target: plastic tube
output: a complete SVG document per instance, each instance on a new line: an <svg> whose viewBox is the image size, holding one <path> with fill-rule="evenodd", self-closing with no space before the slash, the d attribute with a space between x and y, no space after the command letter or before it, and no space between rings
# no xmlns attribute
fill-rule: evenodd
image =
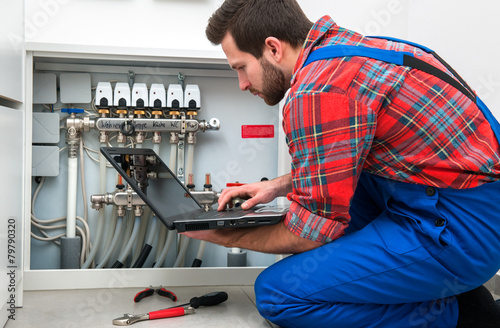
<svg viewBox="0 0 500 328"><path fill-rule="evenodd" d="M67 209L67 213L66 220L67 224L66 229L66 236L69 238L76 238L76 208L77 186L77 181L78 159L75 157L68 157L68 188Z"/></svg>
<svg viewBox="0 0 500 328"><path fill-rule="evenodd" d="M146 207L141 217L142 217L140 225L139 232L137 235L137 240L135 249L133 250L132 263L136 262L141 252L141 250L146 234L148 230L148 226L151 214L151 211L149 207Z"/></svg>
<svg viewBox="0 0 500 328"><path fill-rule="evenodd" d="M152 216L151 221L148 237L145 244L152 245L155 237L155 233L157 232L158 220L159 219L155 216Z"/></svg>
<svg viewBox="0 0 500 328"><path fill-rule="evenodd" d="M138 268L143 267L144 264L148 257L151 252L154 239L157 232L157 226L158 220L156 216L152 216L148 228L147 239L139 255L135 261L133 261L133 268ZM135 249L139 249L139 243Z"/></svg>
<svg viewBox="0 0 500 328"><path fill-rule="evenodd" d="M169 168L174 172L176 172L177 151L177 144L173 143L174 144L171 144L170 156L169 163Z"/></svg>
<svg viewBox="0 0 500 328"><path fill-rule="evenodd" d="M188 176L193 172L194 156L194 144L188 144L187 149L186 170L186 176ZM195 262L201 264L202 259L206 244L204 241L201 241L199 245L199 246L196 258L195 257Z"/></svg>
<svg viewBox="0 0 500 328"><path fill-rule="evenodd" d="M154 143L153 146L153 151L157 154L159 155L160 145L159 143Z"/></svg>
<svg viewBox="0 0 500 328"><path fill-rule="evenodd" d="M190 238L187 237L183 235L181 235L180 240L180 247L178 255L174 264L174 267L181 267L183 264L186 252L189 245Z"/></svg>
<svg viewBox="0 0 500 328"><path fill-rule="evenodd" d="M139 232L137 236L137 241L135 249L133 250L132 263L136 263L142 251L142 247L141 247L144 241L147 231L149 220L151 215L151 211L147 206L142 216L142 220L141 220ZM134 148L143 148L143 144L141 143L136 143Z"/></svg>
<svg viewBox="0 0 500 328"><path fill-rule="evenodd" d="M98 213L98 223L103 222L102 240L102 241L97 242L97 246L101 247L104 252L109 248L113 235L114 229L111 227L115 227L117 214L116 210L116 206L113 206L111 217L106 221L106 212L105 208L100 209ZM104 195L107 191L107 175L106 160L104 156L101 152L99 155L99 167L100 177L99 192ZM105 147L108 145L105 143L101 143L101 147ZM96 262L101 263L102 259ZM96 251L100 251L97 248Z"/></svg>
<svg viewBox="0 0 500 328"><path fill-rule="evenodd" d="M154 265L155 268L161 267L163 264L173 242L177 237L176 231L172 231L164 229L164 230L167 235L165 243L159 256ZM174 172L176 172L177 154L177 144L172 142L170 149L169 168Z"/></svg>
<svg viewBox="0 0 500 328"><path fill-rule="evenodd" d="M114 231L113 227L116 227L117 219L117 206L113 205L111 216L111 218L107 220L106 221L105 225L104 232L103 232L106 236L104 244L102 244L103 249L106 251L108 250L111 244L112 240L114 236ZM98 264L102 261L97 261Z"/></svg>
<svg viewBox="0 0 500 328"><path fill-rule="evenodd" d="M119 236L121 235L121 231L123 226L123 217L119 216L116 221L116 225L114 230L114 234L110 245L106 250L106 252L100 262L97 266L96 268L102 268L106 265L114 250L118 242Z"/></svg>
<svg viewBox="0 0 500 328"><path fill-rule="evenodd" d="M201 260L202 259L206 244L206 242L202 240L201 242L200 240L200 243L197 255L196 254L196 258Z"/></svg>
<svg viewBox="0 0 500 328"><path fill-rule="evenodd" d="M165 225L161 225L160 230L158 234L158 238L156 240L156 245L150 244L153 247L151 255L155 258L155 263L156 263L160 254L160 245L164 245L166 236L166 227ZM158 143L154 143L153 145L153 149L155 153L159 155L160 153L160 144Z"/></svg>
<svg viewBox="0 0 500 328"><path fill-rule="evenodd" d="M175 231L169 230L168 229L166 241L163 247L159 257L154 265L154 268L158 268L162 266L169 251L173 241L175 239L176 233Z"/></svg>
<svg viewBox="0 0 500 328"><path fill-rule="evenodd" d="M120 254L124 252L127 244L127 242L130 238L134 227L133 218L133 212L131 211L130 210L126 220L127 224L127 225L124 233L122 234L123 240L122 246L119 253L121 253Z"/></svg>
<svg viewBox="0 0 500 328"><path fill-rule="evenodd" d="M183 265L184 260L185 256L189 243L189 238L184 236L181 236L180 241L180 248L175 262L174 267L179 267ZM194 144L189 144L187 145L186 168L185 175L186 177L190 175L191 174L193 170L194 152Z"/></svg>
<svg viewBox="0 0 500 328"><path fill-rule="evenodd" d="M141 218L140 216L136 216L134 222L134 224L132 232L130 237L124 249L120 255L117 261L123 264L125 261L131 250L139 232L139 230Z"/></svg>
<svg viewBox="0 0 500 328"><path fill-rule="evenodd" d="M189 175L189 174L193 173L194 154L194 144L189 144L188 142L187 149L186 164L186 168L185 172L186 172L185 176L188 177Z"/></svg>
<svg viewBox="0 0 500 328"><path fill-rule="evenodd" d="M155 259L153 263L157 263L159 259L162 248L166 241L167 229L165 225L164 224L160 224L160 231L158 237L155 241L156 243L153 247L153 254Z"/></svg>
<svg viewBox="0 0 500 328"><path fill-rule="evenodd" d="M82 265L82 269L86 269L89 268L97 253L102 237L102 233L104 229L105 217L105 209L104 207L99 210L98 221L96 232L96 235L94 239L94 243L92 249L83 266ZM100 166L100 191L103 195L106 191L106 160L103 154L101 153L99 154Z"/></svg>
<svg viewBox="0 0 500 328"><path fill-rule="evenodd" d="M85 177L85 169L84 162L85 164L84 157L83 142L83 138L84 137L80 138L79 150L80 156L80 171L81 183L82 193L84 212L84 220L87 221L88 219L88 212L87 199Z"/></svg>

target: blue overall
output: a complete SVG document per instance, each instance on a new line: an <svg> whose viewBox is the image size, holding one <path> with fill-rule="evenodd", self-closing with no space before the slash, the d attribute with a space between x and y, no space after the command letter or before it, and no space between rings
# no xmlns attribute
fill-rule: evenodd
<svg viewBox="0 0 500 328"><path fill-rule="evenodd" d="M383 327L394 328L417 327L422 328L441 327L455 327L458 319L458 304L455 295L471 290L483 284L497 272L500 266L500 182L488 183L478 187L462 190L437 188L395 181L362 172L350 208L351 222L345 236L316 249L288 257L274 264L261 273L255 284L258 309L263 316L282 327ZM500 135L500 126L483 103L477 98L477 104L489 121L498 139Z"/></svg>

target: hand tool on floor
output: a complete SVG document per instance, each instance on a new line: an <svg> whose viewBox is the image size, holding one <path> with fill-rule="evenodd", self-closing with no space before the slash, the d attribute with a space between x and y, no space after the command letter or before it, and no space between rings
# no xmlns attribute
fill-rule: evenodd
<svg viewBox="0 0 500 328"><path fill-rule="evenodd" d="M189 303L178 305L165 309L137 315L129 314L124 314L123 317L117 318L113 320L113 325L123 326L127 326L140 321L174 317L189 314L195 314L195 308L202 306L211 306L219 304L226 301L228 298L228 293L221 291L218 292L213 292L205 294L199 297L195 297L191 298ZM148 291L149 295L153 294Z"/></svg>
<svg viewBox="0 0 500 328"><path fill-rule="evenodd" d="M154 287L150 286L150 288L147 288L140 292L136 294L134 298L134 302L140 302L143 298L148 297L152 295L156 292L159 295L170 299L175 302L177 301L177 296L172 292L167 290L161 286L159 287Z"/></svg>
<svg viewBox="0 0 500 328"><path fill-rule="evenodd" d="M195 310L192 308L176 307L173 308L156 311L136 315L127 313L120 317L113 320L113 325L122 326L128 326L140 321L157 319L174 317L181 316L189 314L194 314Z"/></svg>
<svg viewBox="0 0 500 328"><path fill-rule="evenodd" d="M205 294L199 297L195 297L191 298L189 303L185 303L180 305L173 306L168 309L170 309L178 307L188 306L195 309L199 307L200 306L211 306L219 304L226 301L228 299L228 295L227 293L222 291L217 291L219 292L213 292Z"/></svg>

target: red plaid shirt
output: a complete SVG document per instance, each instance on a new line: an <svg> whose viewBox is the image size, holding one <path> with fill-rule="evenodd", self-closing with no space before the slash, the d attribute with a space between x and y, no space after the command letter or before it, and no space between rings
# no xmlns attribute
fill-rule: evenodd
<svg viewBox="0 0 500 328"><path fill-rule="evenodd" d="M458 90L435 77L414 69L362 57L348 57L316 61L304 67L308 55L315 49L333 44L356 45L393 50L414 52L421 59L445 71L444 67L433 57L412 46L381 39L370 39L337 25L326 15L314 25L310 32L295 66L289 95L283 110L283 125L292 159L293 192L287 196L293 203L284 221L291 231L300 236L314 241L329 242L341 236L350 221L349 208L361 171L394 180L443 188L461 189L474 187L500 179L500 167L499 146L489 124L475 104Z"/></svg>

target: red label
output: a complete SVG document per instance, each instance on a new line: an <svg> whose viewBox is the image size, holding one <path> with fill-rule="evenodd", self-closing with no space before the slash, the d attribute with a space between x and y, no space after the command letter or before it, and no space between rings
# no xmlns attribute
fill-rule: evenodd
<svg viewBox="0 0 500 328"><path fill-rule="evenodd" d="M274 138L274 125L242 125L242 138Z"/></svg>
<svg viewBox="0 0 500 328"><path fill-rule="evenodd" d="M226 187L236 187L241 186L246 184L244 183L226 183Z"/></svg>

